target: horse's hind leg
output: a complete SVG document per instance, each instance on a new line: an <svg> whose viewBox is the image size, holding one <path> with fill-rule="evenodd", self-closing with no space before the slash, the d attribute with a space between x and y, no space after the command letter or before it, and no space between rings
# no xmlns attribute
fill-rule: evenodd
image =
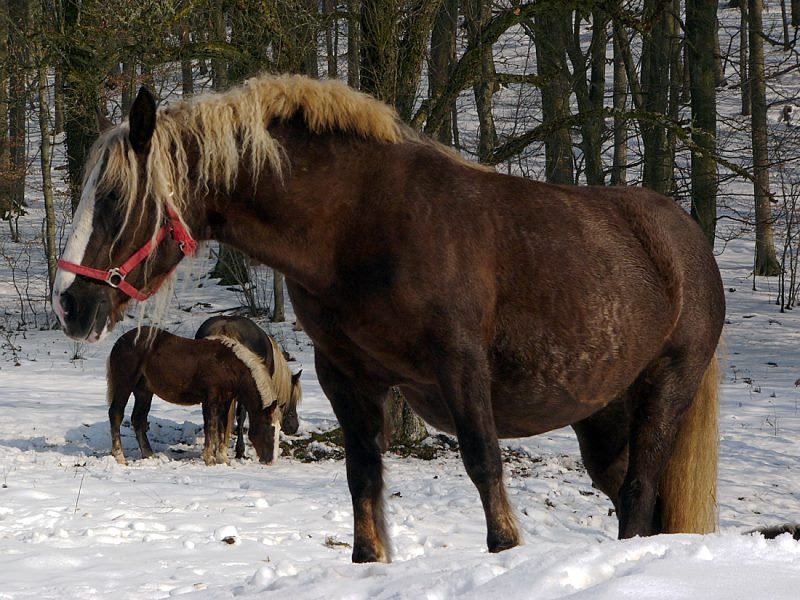
<svg viewBox="0 0 800 600"><path fill-rule="evenodd" d="M687 365L687 360L674 357L663 357L653 362L639 377L629 392L631 423L628 464L628 470L619 495L619 537L649 536L663 531L658 493L659 482L673 452L681 419L691 404L703 372L695 373L695 369Z"/></svg>
<svg viewBox="0 0 800 600"><path fill-rule="evenodd" d="M589 417L572 425L577 435L584 464L595 486L610 498L616 510L619 511L619 492L627 472L628 462L628 444L630 428L630 421L623 398L618 400Z"/></svg>
<svg viewBox="0 0 800 600"><path fill-rule="evenodd" d="M134 406L132 413L131 421L143 459L151 457L154 453L151 447L147 436L148 422L148 417L152 402L153 394L142 377L133 390L135 399Z"/></svg>
<svg viewBox="0 0 800 600"><path fill-rule="evenodd" d="M203 459L206 465L210 466L216 464L216 447L218 443L218 431L219 425L215 409L214 408L215 403L206 399L202 404L202 408L204 423L204 438Z"/></svg>
<svg viewBox="0 0 800 600"><path fill-rule="evenodd" d="M490 552L497 552L517 546L521 540L513 512L509 504L502 478L503 472L501 455L491 406L490 373L486 360L479 358L477 351L472 359L469 350L451 354L460 358L443 366L439 375L441 393L452 414L464 464L468 475L477 488L483 505L487 526L487 545Z"/></svg>
<svg viewBox="0 0 800 600"><path fill-rule="evenodd" d="M387 543L383 511L383 489L381 448L379 444L383 431L383 402L386 390L382 390L377 386L368 386L366 378L349 378L342 373L317 349L315 356L316 368L320 383L330 401L342 429L345 448L347 477L354 513L354 539L352 557L353 562L388 562L390 558Z"/></svg>

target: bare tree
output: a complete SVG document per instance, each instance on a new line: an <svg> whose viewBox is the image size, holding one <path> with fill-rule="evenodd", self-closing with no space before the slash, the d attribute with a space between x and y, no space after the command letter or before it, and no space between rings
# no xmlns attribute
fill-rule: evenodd
<svg viewBox="0 0 800 600"><path fill-rule="evenodd" d="M693 148L691 153L692 215L699 223L713 247L715 237L717 189L716 140L716 60L713 41L716 36L716 24L717 0L686 0L686 21L690 82Z"/></svg>
<svg viewBox="0 0 800 600"><path fill-rule="evenodd" d="M777 258L775 246L769 177L769 154L767 124L767 111L762 10L763 6L762 0L748 0L749 52L749 71L750 93L752 105L751 126L753 151L754 195L756 219L756 238L754 264L754 274L764 276L773 276L780 273L780 263Z"/></svg>

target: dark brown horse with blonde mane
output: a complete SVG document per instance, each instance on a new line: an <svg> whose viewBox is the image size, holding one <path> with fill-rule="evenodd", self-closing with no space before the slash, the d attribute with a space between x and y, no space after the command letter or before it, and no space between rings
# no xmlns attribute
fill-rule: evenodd
<svg viewBox="0 0 800 600"><path fill-rule="evenodd" d="M153 95L141 89L126 122L101 134L87 164L83 195L56 279L52 302L70 338L99 341L120 318L129 300L153 293L198 239L224 242L285 273L292 306L314 344L317 376L343 428L348 481L354 513L353 561L388 561L389 545L384 528L381 448L384 404L390 386L399 386L415 411L432 425L457 436L466 470L479 492L486 518L488 550L497 552L520 544L521 536L504 487L498 437L530 436L571 424L592 481L611 498L619 517L619 537L714 530L716 525L717 404L718 370L715 352L724 319L724 295L714 255L699 227L670 199L643 189L557 186L499 174L473 164L404 126L391 108L338 82L284 76L259 78L226 93L201 96L157 111Z"/></svg>
<svg viewBox="0 0 800 600"><path fill-rule="evenodd" d="M290 371L285 354L278 345L275 339L248 318L240 316L214 316L202 322L195 335L195 340L212 336L222 336L235 340L257 355L263 362L272 382L281 412L281 431L291 435L297 432L299 425L297 406L302 399L302 387L300 381L302 370L295 374ZM244 458L245 448L243 432L246 410L242 403L236 402L236 420L237 438L235 455L237 459ZM232 425L233 419L229 416L228 425Z"/></svg>
<svg viewBox="0 0 800 600"><path fill-rule="evenodd" d="M199 340L184 338L156 328L143 327L126 332L114 345L107 361L108 400L112 442L112 454L120 464L126 464L120 434L120 427L130 395L134 395L135 400L131 421L143 459L153 455L147 435L148 417L154 393L165 401L181 405L202 404L205 436L203 458L207 465L228 463L229 420L235 400L244 406L250 418L249 437L262 463L272 463L277 458L282 406L275 392L270 375L260 357L235 340L220 336L214 336Z"/></svg>

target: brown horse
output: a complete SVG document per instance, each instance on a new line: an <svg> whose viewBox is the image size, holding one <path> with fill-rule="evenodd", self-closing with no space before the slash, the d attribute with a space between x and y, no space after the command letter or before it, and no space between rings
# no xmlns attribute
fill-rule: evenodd
<svg viewBox="0 0 800 600"><path fill-rule="evenodd" d="M259 357L234 340L218 336L197 340L180 337L156 328L144 327L124 333L114 345L107 361L108 400L112 442L112 454L120 464L126 463L121 443L120 426L129 397L133 393L135 400L131 421L143 459L153 455L147 436L148 416L154 393L164 400L181 405L194 405L202 403L205 438L203 457L206 464L229 463L227 455L229 433L228 416L235 399L246 408L250 418L249 436L262 462L271 463L277 458L280 426L280 408L267 370Z"/></svg>
<svg viewBox="0 0 800 600"><path fill-rule="evenodd" d="M712 531L716 523L717 406L718 368L714 355L724 320L724 294L713 252L698 226L673 200L643 189L557 186L500 174L478 167L402 125L391 108L338 82L283 76L259 78L229 92L203 96L157 111L152 94L141 89L127 122L103 133L92 152L72 234L60 263L52 301L69 337L98 340L119 320L131 296L152 294L197 239L222 241L285 273L293 309L314 343L317 376L343 428L348 480L354 511L353 561L388 561L389 549L384 527L381 440L384 401L390 386L398 385L413 408L433 426L457 434L465 468L478 490L486 517L488 549L495 552L520 544L520 534L503 485L499 437L529 436L567 425L574 427L589 476L617 507L620 538L664 532Z"/></svg>
<svg viewBox="0 0 800 600"><path fill-rule="evenodd" d="M302 370L295 374L290 371L285 353L281 350L276 341L255 323L246 317L236 316L214 316L203 322L195 334L195 340L212 336L221 336L233 339L242 344L261 358L271 378L278 401L278 407L282 410L281 423L281 431L291 435L297 432L299 425L297 406L302 399L302 388L300 381ZM236 425L237 429L236 458L243 458L245 453L243 431L245 409L243 404L236 402ZM233 419L229 417L228 424L232 425Z"/></svg>

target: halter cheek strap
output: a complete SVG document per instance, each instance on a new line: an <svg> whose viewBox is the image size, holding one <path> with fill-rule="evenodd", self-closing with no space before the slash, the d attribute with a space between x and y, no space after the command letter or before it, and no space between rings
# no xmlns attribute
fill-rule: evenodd
<svg viewBox="0 0 800 600"><path fill-rule="evenodd" d="M168 218L167 222L160 228L155 237L149 240L119 267L113 267L107 270L97 269L59 259L57 263L58 267L67 271L106 283L113 288L117 288L132 298L138 301L146 300L157 292L159 286L145 294L126 281L127 275L141 263L150 257L163 240L170 236L177 242L184 256L193 256L197 249L197 243L185 227L174 209L169 204L166 208Z"/></svg>

